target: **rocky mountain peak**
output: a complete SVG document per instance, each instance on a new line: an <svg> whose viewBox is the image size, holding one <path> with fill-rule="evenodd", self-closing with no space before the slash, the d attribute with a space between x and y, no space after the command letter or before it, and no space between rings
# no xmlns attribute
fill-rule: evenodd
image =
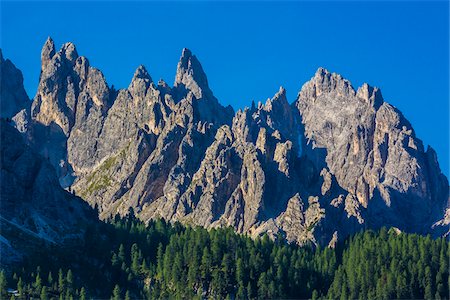
<svg viewBox="0 0 450 300"><path fill-rule="evenodd" d="M157 217L208 227L231 226L237 231L255 236L264 233L274 236L279 232L290 241L301 244L308 242L326 245L337 237L344 238L364 227L394 226L406 231L431 232L431 224L436 223L448 206L448 181L440 171L435 152L431 148L425 153L421 141L416 137L412 127L397 109L385 102L378 88L364 84L356 92L348 80L321 67L302 88L295 103L289 104L285 89L281 86L272 98L235 113L231 108L224 108L213 95L200 62L189 49L184 49L180 58L173 89L161 79L156 87L144 66L137 68L128 88L117 91L109 88L102 73L89 65L86 58L79 56L74 45L68 42L55 54L53 41L49 38L43 48L43 71L33 106L31 123L39 129L29 132L39 153L43 154L57 170L61 185L70 188L92 205L97 204L103 218L119 213L126 213L131 207L144 222ZM20 91L20 84L7 86L9 91ZM2 70L8 63L2 60Z"/></svg>
<svg viewBox="0 0 450 300"><path fill-rule="evenodd" d="M284 95L282 96L286 97L286 91L284 87L282 86L280 86L279 90L276 95L276 96L279 95Z"/></svg>
<svg viewBox="0 0 450 300"><path fill-rule="evenodd" d="M286 91L282 86L278 89L280 90L275 94L273 98L267 100L264 109L267 111L272 111L274 105L275 106L279 106L285 108L289 107L289 103L286 96Z"/></svg>
<svg viewBox="0 0 450 300"><path fill-rule="evenodd" d="M128 89L134 96L143 97L141 98L145 97L146 92L149 87L153 81L151 77L144 66L140 65L136 70L133 77Z"/></svg>
<svg viewBox="0 0 450 300"><path fill-rule="evenodd" d="M315 74L315 75L311 81L307 83L313 85L314 87L315 96L318 96L323 93L328 93L332 91L336 91L339 95L346 96L351 96L355 94L355 91L349 81L345 79L339 74L329 72L328 70L322 67L319 67Z"/></svg>
<svg viewBox="0 0 450 300"><path fill-rule="evenodd" d="M23 83L23 79L22 72L18 69L15 66L9 59L4 59L0 48L0 117L7 118L11 118L17 113L21 110L29 107L30 103L28 96L24 88Z"/></svg>
<svg viewBox="0 0 450 300"><path fill-rule="evenodd" d="M78 54L76 48L74 44L70 42L68 42L63 45L60 51L60 52L66 59L72 63L74 63L78 57Z"/></svg>
<svg viewBox="0 0 450 300"><path fill-rule="evenodd" d="M188 48L184 48L178 64L177 69L175 80L174 87L178 94L178 98L181 99L185 97L188 90L192 92L197 99L210 96L212 94L209 88L207 78L205 73L198 59L192 53Z"/></svg>
<svg viewBox="0 0 450 300"><path fill-rule="evenodd" d="M152 79L144 65L139 65L134 74L132 82L133 81L137 79L142 79L146 81L152 82Z"/></svg>
<svg viewBox="0 0 450 300"><path fill-rule="evenodd" d="M384 101L381 92L377 87L373 87L365 83L359 88L358 89L356 94L359 98L363 99L368 102L374 107L377 109L382 105Z"/></svg>
<svg viewBox="0 0 450 300"><path fill-rule="evenodd" d="M42 67L43 69L52 58L55 54L55 47L54 42L51 37L48 37L43 47L41 53L41 57Z"/></svg>

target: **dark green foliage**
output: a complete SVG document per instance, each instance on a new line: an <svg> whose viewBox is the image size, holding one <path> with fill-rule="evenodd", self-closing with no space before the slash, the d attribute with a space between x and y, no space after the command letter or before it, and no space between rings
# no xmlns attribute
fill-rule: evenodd
<svg viewBox="0 0 450 300"><path fill-rule="evenodd" d="M337 299L347 298L380 299L449 299L448 277L449 243L442 239L433 240L429 236L425 237L414 234L403 234L389 233L384 228L377 234L371 230L358 234L346 241L342 257L342 264L339 266L326 298Z"/></svg>
<svg viewBox="0 0 450 300"><path fill-rule="evenodd" d="M0 271L0 297L2 298L6 296L7 290L7 283L5 273L2 269L2 271Z"/></svg>
<svg viewBox="0 0 450 300"><path fill-rule="evenodd" d="M156 262L157 275L153 283L148 290L149 295L156 298L163 297L167 294L178 295L183 298L192 298L201 291L214 298L224 298L229 294L233 299L236 295L241 298L247 298L249 289L252 297L265 297L276 298L289 296L295 298L310 298L314 288L326 292L325 286L321 286L320 282L330 282L332 278L326 278L334 273L335 264L328 264L321 270L316 270L315 266L323 264L319 261L327 257L322 250L314 251L309 247L300 248L282 243L275 243L266 238L253 240L248 237L237 235L230 229L223 229L206 231L200 228L185 228L184 230L173 235L165 249L164 254L158 254ZM304 278L304 281L292 281L288 280L288 274ZM336 261L333 251L326 250L329 256L333 256L332 261ZM304 282L310 283L309 288L304 288Z"/></svg>
<svg viewBox="0 0 450 300"><path fill-rule="evenodd" d="M443 239L433 239L412 234L396 234L383 229L378 233L367 231L356 235L334 249L322 249L309 246L300 247L287 244L280 240L272 241L266 236L256 239L234 233L232 229L211 229L184 227L177 223L168 224L161 220L151 221L147 225L129 216L123 219L116 218L109 223L93 226L87 230L84 244L71 248L43 247L42 252L26 261L22 267L0 275L2 299L5 295L5 287L16 287L24 298L71 299L109 298L116 299L170 298L185 299L251 299L274 298L309 299L329 298L334 299L380 299L403 298L449 299L449 243ZM53 274L59 274L54 280Z"/></svg>

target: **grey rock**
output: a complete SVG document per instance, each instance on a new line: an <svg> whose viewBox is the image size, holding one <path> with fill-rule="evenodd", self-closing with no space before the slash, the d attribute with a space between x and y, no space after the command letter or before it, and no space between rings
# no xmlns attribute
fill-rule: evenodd
<svg viewBox="0 0 450 300"><path fill-rule="evenodd" d="M15 115L20 111L30 106L30 102L28 96L25 91L23 84L23 79L22 72L18 69L15 66L9 59L4 59L0 48L0 117L5 118L11 118Z"/></svg>
<svg viewBox="0 0 450 300"><path fill-rule="evenodd" d="M26 145L21 134L2 118L0 122L1 136L1 159L0 196L2 200L0 204L0 219L2 227L2 240L6 245L8 255L2 255L1 260L3 267L19 262L43 242L54 244L80 243L85 226L97 218L94 213L84 201L63 190L60 186L54 169L46 159L33 151L30 147Z"/></svg>
<svg viewBox="0 0 450 300"><path fill-rule="evenodd" d="M137 68L128 87L117 91L109 87L100 71L89 66L88 59L78 55L74 45L68 42L57 52L50 38L41 52L42 67L39 87L31 109L22 109L13 119L15 126L21 131L31 147L44 156L55 167L61 185L71 189L92 206L97 206L103 219L118 213L125 216L131 208L144 222L157 217L210 228L228 226L254 237L266 234L275 239L282 237L292 243L336 246L337 241L364 228L395 227L402 231L448 235L449 188L447 179L440 171L436 155L432 147L426 150L409 123L397 109L384 101L380 91L365 84L355 91L349 81L322 68L303 86L295 103L289 104L283 87L271 98L236 112L220 104L209 87L206 75L197 57L187 49L183 50L177 69L173 88L162 80L155 83L143 65ZM18 175L25 183L40 173L25 169Z"/></svg>
<svg viewBox="0 0 450 300"><path fill-rule="evenodd" d="M407 231L424 232L429 230L433 219L442 214L447 204L448 194L448 182L441 173L436 159L424 151L423 143L417 138L410 124L398 110L384 101L379 90L365 84L355 91L349 82L339 75L330 73L323 69L319 69L314 77L303 86L296 102L304 125L306 138L312 146L311 156L320 149L326 149L326 162L331 174L335 177L337 182L348 194L345 201L345 209L349 216L355 216L359 223L368 222L371 227L394 226Z"/></svg>

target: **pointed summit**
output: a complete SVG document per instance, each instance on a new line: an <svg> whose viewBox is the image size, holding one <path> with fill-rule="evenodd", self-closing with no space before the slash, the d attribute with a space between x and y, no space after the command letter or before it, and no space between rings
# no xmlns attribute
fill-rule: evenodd
<svg viewBox="0 0 450 300"><path fill-rule="evenodd" d="M5 118L11 118L18 112L24 108L27 108L29 104L29 99L24 88L23 83L23 79L22 72L18 69L15 66L8 58L4 59L0 48L0 51L0 113L0 117Z"/></svg>
<svg viewBox="0 0 450 300"><path fill-rule="evenodd" d="M177 69L175 80L174 87L177 91L179 100L183 98L187 95L188 91L191 91L197 99L201 99L205 96L208 96L212 94L209 88L207 78L200 63L196 57L188 48L184 48L178 64Z"/></svg>
<svg viewBox="0 0 450 300"><path fill-rule="evenodd" d="M192 52L187 48L183 48L182 53L182 58L187 58L192 56Z"/></svg>
<svg viewBox="0 0 450 300"><path fill-rule="evenodd" d="M284 87L280 86L279 91L275 94L273 98L267 100L265 106L266 110L272 110L272 106L275 105L280 105L286 109L290 106L289 105L286 95L286 89L285 91Z"/></svg>
<svg viewBox="0 0 450 300"><path fill-rule="evenodd" d="M284 87L282 86L280 86L279 90L276 94L275 97L282 97L286 98L286 91Z"/></svg>
<svg viewBox="0 0 450 300"><path fill-rule="evenodd" d="M133 77L133 80L138 79L142 79L147 81L152 82L152 79L145 67L144 65L140 65L136 70Z"/></svg>
<svg viewBox="0 0 450 300"><path fill-rule="evenodd" d="M144 66L140 65L136 70L133 77L128 89L132 94L135 97L145 97L146 92L152 82L152 78L151 77Z"/></svg>
<svg viewBox="0 0 450 300"><path fill-rule="evenodd" d="M51 37L48 37L42 49L41 53L41 57L42 67L44 67L52 58L55 54L55 47L54 42Z"/></svg>
<svg viewBox="0 0 450 300"><path fill-rule="evenodd" d="M377 87L373 87L366 83L364 83L357 91L357 96L369 102L373 107L378 108L381 106L384 101L381 92Z"/></svg>

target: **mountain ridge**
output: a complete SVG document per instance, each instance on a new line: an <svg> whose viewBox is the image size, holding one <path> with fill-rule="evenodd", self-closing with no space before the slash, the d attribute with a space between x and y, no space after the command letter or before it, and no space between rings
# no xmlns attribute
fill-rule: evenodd
<svg viewBox="0 0 450 300"><path fill-rule="evenodd" d="M116 213L125 214L132 208L143 221L158 217L206 227L231 226L238 232L256 236L266 232L273 237L281 234L289 241L300 243L309 242L326 245L361 228L377 228L387 225L414 232L444 234L449 221L438 222L448 210L448 181L440 171L435 152L430 148L425 151L422 142L417 138L411 125L398 110L384 101L379 89L364 84L356 90L341 76L319 67L313 78L304 84L295 101L289 104L283 87L264 104L260 102L235 112L230 106L224 108L210 90L206 75L200 63L190 50L184 48L179 61L173 88L160 80L156 85L143 65L137 68L128 88L116 91L108 85L101 71L90 66L88 60L78 54L73 43L66 43L57 53L50 37L42 49L42 67L39 86L30 111L26 108L13 118L17 128L25 134L33 148L47 156L56 169L62 186L73 190L92 206L98 205L102 219Z"/></svg>

